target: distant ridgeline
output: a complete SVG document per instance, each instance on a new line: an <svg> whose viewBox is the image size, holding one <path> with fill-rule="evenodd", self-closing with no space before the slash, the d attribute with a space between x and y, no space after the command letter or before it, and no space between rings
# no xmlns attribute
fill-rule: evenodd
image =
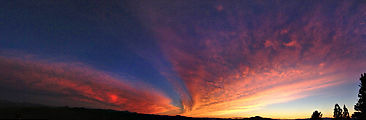
<svg viewBox="0 0 366 120"><path fill-rule="evenodd" d="M17 103L6 101L0 101L0 119L36 119L59 120L230 120L232 119L212 118L195 118L180 116L172 116L158 115L144 114L134 113L126 111L120 111L101 109L76 108L66 107L51 107L43 105L24 103ZM273 119L258 117L260 116L255 117L239 119L234 120L273 120Z"/></svg>

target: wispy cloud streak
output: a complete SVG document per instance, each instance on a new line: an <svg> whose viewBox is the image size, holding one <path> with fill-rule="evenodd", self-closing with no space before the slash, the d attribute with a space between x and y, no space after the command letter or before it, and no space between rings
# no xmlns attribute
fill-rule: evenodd
<svg viewBox="0 0 366 120"><path fill-rule="evenodd" d="M161 114L175 114L180 111L178 107L171 105L171 99L165 96L164 93L146 84L124 78L113 76L108 73L94 69L80 63L56 62L51 62L44 60L34 60L27 58L0 56L0 83L10 89L15 89L22 92L25 94L34 94L33 97L46 96L46 99L52 100L57 105L73 104L78 103L96 108L105 108L119 110L125 110L142 113Z"/></svg>

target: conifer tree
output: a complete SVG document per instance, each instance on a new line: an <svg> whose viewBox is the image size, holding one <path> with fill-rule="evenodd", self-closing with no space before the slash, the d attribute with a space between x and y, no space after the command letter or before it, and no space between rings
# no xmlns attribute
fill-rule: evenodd
<svg viewBox="0 0 366 120"><path fill-rule="evenodd" d="M342 110L338 104L335 104L334 113L333 118L334 116L334 120L341 120L342 118Z"/></svg>
<svg viewBox="0 0 366 120"><path fill-rule="evenodd" d="M354 113L353 117L357 118L361 120L366 120L366 73L362 74L361 75L361 79L360 77L361 84L359 85L360 87L358 95L359 99L355 106L354 107L354 108L357 112Z"/></svg>
<svg viewBox="0 0 366 120"><path fill-rule="evenodd" d="M343 119L345 120L349 120L350 118L348 110L344 104L343 111Z"/></svg>
<svg viewBox="0 0 366 120"><path fill-rule="evenodd" d="M322 118L322 113L317 111L318 110L314 111L310 119L311 120L322 120L322 119L321 116Z"/></svg>

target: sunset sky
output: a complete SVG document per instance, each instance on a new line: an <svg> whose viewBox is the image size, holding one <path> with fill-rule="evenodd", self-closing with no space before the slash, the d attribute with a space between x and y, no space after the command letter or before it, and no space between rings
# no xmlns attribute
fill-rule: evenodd
<svg viewBox="0 0 366 120"><path fill-rule="evenodd" d="M313 111L317 110L323 113L323 117L333 117L334 104L347 105L351 115L354 111L353 107L356 102L360 74L366 71L366 0L265 0L230 0L141 0L115 1L83 0L79 1L21 0L19 1L0 1L0 100L34 103L56 106L66 106L111 109L151 114L188 116L193 117L216 117L223 118L259 116L274 118L310 118Z"/></svg>

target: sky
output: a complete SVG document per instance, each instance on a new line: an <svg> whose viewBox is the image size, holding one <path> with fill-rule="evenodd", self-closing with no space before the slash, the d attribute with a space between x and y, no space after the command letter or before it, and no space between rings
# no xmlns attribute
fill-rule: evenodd
<svg viewBox="0 0 366 120"><path fill-rule="evenodd" d="M19 1L0 1L0 99L18 102L26 102L57 106L66 106L111 109L150 114L169 115L180 115L192 117L211 117L228 118L260 116L274 118L309 118L313 111L317 110L323 113L323 117L333 117L334 104L346 105L352 115L354 111L353 107L358 100L357 95L360 74L366 71L366 2L361 0L276 0L257 1L221 0L179 0L99 1L95 0L81 1L45 1L21 0Z"/></svg>

